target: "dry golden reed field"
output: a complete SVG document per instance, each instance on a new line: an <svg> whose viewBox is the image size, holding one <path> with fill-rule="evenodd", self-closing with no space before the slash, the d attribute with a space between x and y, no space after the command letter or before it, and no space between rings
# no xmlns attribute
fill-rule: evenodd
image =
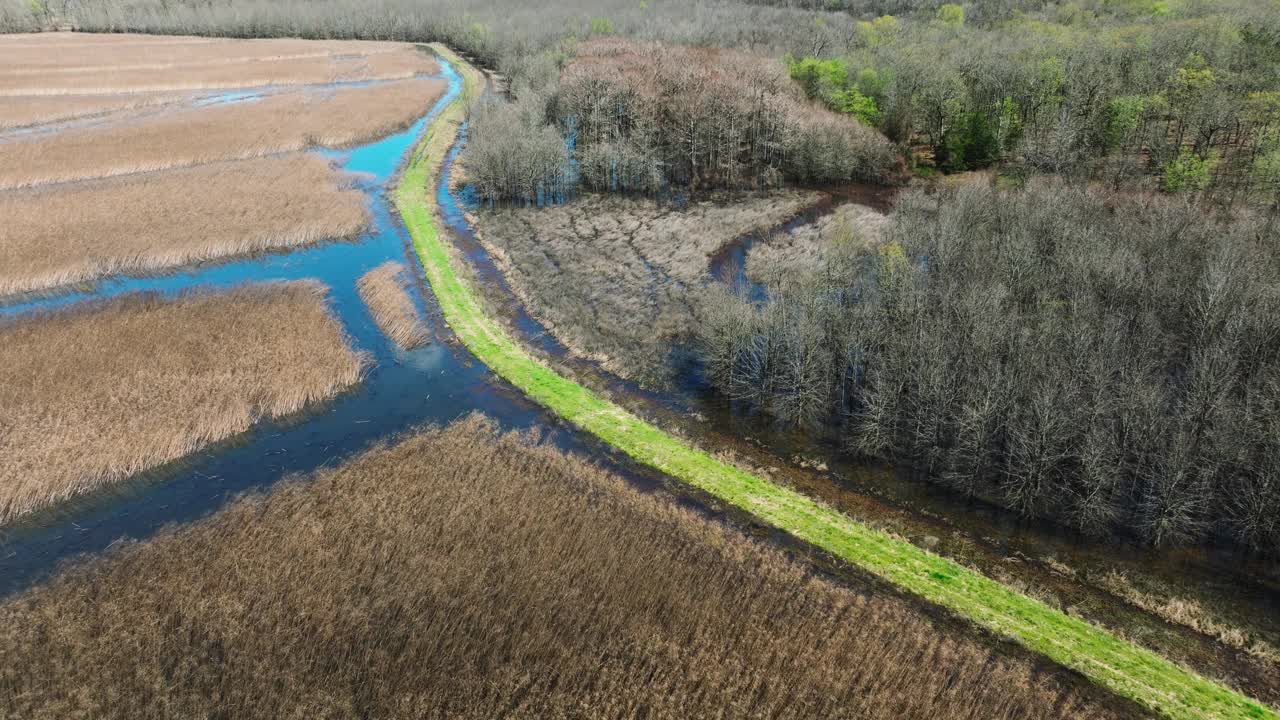
<svg viewBox="0 0 1280 720"><path fill-rule="evenodd" d="M252 158L314 146L340 147L379 137L407 127L424 114L447 87L443 80L414 79L367 86L325 91L296 91L272 95L256 101L201 108L181 109L122 124L70 129L58 133L0 143L0 190L57 182L118 175L228 160Z"/></svg>
<svg viewBox="0 0 1280 720"><path fill-rule="evenodd" d="M195 64L105 68L89 73L78 68L63 70L42 68L26 71L9 67L0 71L0 97L25 99L24 96L85 95L134 92L255 87L269 85L329 83L333 82L402 79L433 72L437 66L429 57L410 48L366 55L326 55L261 59L253 58Z"/></svg>
<svg viewBox="0 0 1280 720"><path fill-rule="evenodd" d="M21 299L122 274L148 274L204 262L358 235L370 222L365 196L326 158L295 152L316 146L343 147L406 128L427 111L446 87L441 80L414 77L440 69L433 56L405 43L283 40L247 40L51 33L0 36L0 125L19 129L0 138L0 299ZM145 295L84 302L54 312L28 311L0 320L0 524L162 464L245 430L258 419L289 414L358 382L368 358L355 351L325 301L327 287L310 281L210 293L198 290L171 300ZM258 100L199 106L200 89L274 85ZM379 80L364 86L311 87L303 85L348 80Z"/></svg>
<svg viewBox="0 0 1280 720"><path fill-rule="evenodd" d="M12 96L133 92L161 89L202 89L224 87L249 87L265 84L318 83L342 80L366 80L399 78L437 72L438 66L434 59L403 43L348 41L313 41L293 39L250 40L190 38L156 38L134 35L109 35L86 39L78 34L49 33L47 37L26 35L0 37L0 95Z"/></svg>
<svg viewBox="0 0 1280 720"><path fill-rule="evenodd" d="M261 417L282 417L358 383L368 358L352 349L341 326L326 306L326 287L312 280L247 286L223 292L198 292L167 300L150 295L133 295L58 311L28 314L0 322L0 460L0 523L91 491L100 486L172 460L244 430Z"/></svg>
<svg viewBox="0 0 1280 720"><path fill-rule="evenodd" d="M514 435L503 435L474 415L445 429L422 431L335 468L239 501L206 520L86 563L0 606L0 706L26 719L81 717L392 718L787 718L1108 719L1124 712L1054 673L994 652L963 632L940 625L897 597L862 594L819 577L783 553L653 495L642 494L593 464Z"/></svg>
<svg viewBox="0 0 1280 720"><path fill-rule="evenodd" d="M368 307L377 325L395 344L403 349L412 349L425 343L429 336L427 328L422 319L407 288L406 268L401 262L389 261L363 275L359 280L357 286L360 297Z"/></svg>
<svg viewBox="0 0 1280 720"><path fill-rule="evenodd" d="M324 158L296 153L285 157L220 163L0 194L0 291L0 296L44 290L114 275L162 270L198 262L356 235L369 224L363 193L346 187L344 179Z"/></svg>

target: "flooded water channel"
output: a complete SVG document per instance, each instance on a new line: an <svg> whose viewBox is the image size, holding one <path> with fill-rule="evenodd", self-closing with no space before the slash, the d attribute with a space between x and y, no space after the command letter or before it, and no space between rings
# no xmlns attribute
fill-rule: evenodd
<svg viewBox="0 0 1280 720"><path fill-rule="evenodd" d="M427 287L419 280L412 295L431 324L434 341L414 351L400 351L379 331L355 290L360 275L390 259L418 265L388 194L397 172L433 117L461 92L461 78L446 61L439 61L449 88L427 115L403 132L345 151L319 151L353 173L368 198L374 225L360 238L152 276L110 278L87 288L0 306L0 317L135 292L171 295L196 287L229 287L247 282L316 278L329 286L331 306L357 349L370 353L375 361L358 387L296 417L258 423L251 431L75 503L33 515L4 529L0 541L0 595L17 592L53 572L60 563L82 553L100 553L120 541L147 538L170 524L192 521L215 511L242 491L266 487L286 476L336 464L371 445L426 423L446 423L476 410L490 415L505 428L545 428L556 445L590 454L652 487L652 476L623 464L593 440L566 428L501 382L451 338ZM897 470L847 461L832 440L788 429L718 395L701 380L692 353L676 353L684 362L677 387L655 390L617 379L588 362L576 360L522 307L467 223L465 194L451 190L451 173L466 136L466 126L446 159L436 191L445 225L491 298L497 298L511 325L531 347L641 413L677 427L711 447L722 448L857 517L887 528L995 574L1005 573L1058 599L1065 606L1087 607L1095 620L1125 625L1198 667L1226 667L1264 701L1280 698L1280 673L1206 639L1147 616L1082 577L1109 571L1144 573L1224 609L1226 616L1266 638L1280 642L1280 573L1274 565L1224 549L1154 551L1134 545L1091 540L1049 523L1029 522L988 502L962 497ZM744 278L745 257L772 232L742 238L711 259L713 277L743 284L759 300L767 291ZM787 232L851 201L886 210L891 200L882 189L857 187L825 193L820 204L774 231ZM208 98L209 103L252 100L256 92ZM1047 558L1069 567L1060 571Z"/></svg>
<svg viewBox="0 0 1280 720"><path fill-rule="evenodd" d="M151 292L169 296L194 288L229 287L252 282L317 278L329 288L330 304L356 349L370 353L375 361L358 387L291 418L257 423L249 432L77 501L26 517L0 531L0 595L17 592L53 572L61 562L80 554L101 552L119 541L146 538L169 524L187 522L209 514L243 491L265 487L288 475L337 464L350 455L425 423L447 423L474 411L485 412L506 428L550 427L550 440L563 447L599 454L599 448L577 434L558 429L541 410L509 388L494 382L491 373L453 340L423 282L412 288L414 299L430 322L434 341L410 352L397 349L380 331L357 294L356 281L362 274L391 259L418 265L389 197L390 186L408 153L435 115L461 92L461 77L442 59L442 75L449 83L447 92L428 113L407 130L352 149L321 152L355 175L367 197L373 220L371 228L355 241L323 243L303 249L193 267L180 272L138 277L114 277L85 288L0 306L0 317L136 292Z"/></svg>

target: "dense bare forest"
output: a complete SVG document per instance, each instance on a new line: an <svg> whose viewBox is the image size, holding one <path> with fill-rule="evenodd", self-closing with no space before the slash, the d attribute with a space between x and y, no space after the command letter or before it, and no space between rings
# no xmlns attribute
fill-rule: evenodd
<svg viewBox="0 0 1280 720"><path fill-rule="evenodd" d="M1094 533L1129 527L1153 543L1188 542L1218 534L1272 552L1280 541L1280 222L1245 212L1230 220L1215 219L1193 204L1164 198L1103 196L1052 182L1015 193L977 186L932 195L916 191L902 198L880 245L837 236L822 261L773 276L767 303L755 304L722 288L712 289L698 329L713 378L729 394L757 402L784 420L802 424L834 423L855 452L905 461L933 480L995 498L1024 513L1053 517Z"/></svg>
<svg viewBox="0 0 1280 720"><path fill-rule="evenodd" d="M659 194L674 186L693 190L776 187L785 181L824 182L891 179L897 169L897 156L891 144L875 131L807 101L775 61L737 52L602 39L580 44L552 90L523 87L514 106L494 100L484 104L474 123L473 149L468 156L468 174L484 197L528 201L563 194L578 183L592 190Z"/></svg>

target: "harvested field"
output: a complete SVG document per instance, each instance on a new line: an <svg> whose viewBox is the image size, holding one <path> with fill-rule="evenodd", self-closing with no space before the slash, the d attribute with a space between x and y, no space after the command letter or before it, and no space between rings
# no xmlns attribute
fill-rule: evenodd
<svg viewBox="0 0 1280 720"><path fill-rule="evenodd" d="M279 59L248 58L241 61L193 65L163 65L130 69L100 68L92 72L53 72L47 71L0 73L0 96L46 96L148 92L255 87L270 85L319 84L332 82L401 79L434 72L438 66L430 57L411 48L368 55L336 55L326 54Z"/></svg>
<svg viewBox="0 0 1280 720"><path fill-rule="evenodd" d="M203 261L305 244L325 239L351 237L366 228L369 219L362 192L345 188L343 178L326 159L305 154L275 159L255 159L114 178L74 185L0 193L0 278L0 297L97 279L117 273L151 272Z"/></svg>
<svg viewBox="0 0 1280 720"><path fill-rule="evenodd" d="M739 199L734 204L706 201L678 210L652 200L589 195L568 204L544 209L504 209L480 212L475 219L479 238L485 242L524 303L562 342L578 354L597 359L618 375L644 378L659 370L671 337L683 331L691 319L689 291L706 273L709 255L744 233L773 227L798 213L816 199L811 193L787 192Z"/></svg>
<svg viewBox="0 0 1280 720"><path fill-rule="evenodd" d="M40 124L108 114L114 112L171 104L186 99L188 95L168 93L144 93L118 96L33 96L0 98L0 130L23 127Z"/></svg>
<svg viewBox="0 0 1280 720"><path fill-rule="evenodd" d="M405 266L400 262L389 261L365 274L359 279L357 286L360 297L368 307L377 325L401 349L411 349L427 342L429 333L409 293Z"/></svg>
<svg viewBox="0 0 1280 720"><path fill-rule="evenodd" d="M782 553L652 495L643 495L589 463L514 435L503 435L475 416L443 430L422 431L393 446L370 451L346 465L238 502L207 520L90 562L0 606L0 703L24 718L184 716L275 717L560 717L1097 718L1117 716L1094 690L1066 689L1058 676L994 653L953 628L942 628L899 599L856 593L815 576Z"/></svg>
<svg viewBox="0 0 1280 720"><path fill-rule="evenodd" d="M0 524L174 459L242 431L262 417L279 417L331 396L359 381L366 359L349 347L342 328L326 307L324 286L307 281L251 286L223 293L192 293L173 300L140 294L51 313L27 315L0 323L0 473Z"/></svg>
<svg viewBox="0 0 1280 720"><path fill-rule="evenodd" d="M277 95L251 103L184 110L126 125L66 131L49 137L0 144L0 189L188 166L207 162L250 158L312 146L341 147L404 129L418 119L445 90L445 81L416 79L322 93L296 92Z"/></svg>
<svg viewBox="0 0 1280 720"><path fill-rule="evenodd" d="M783 277L803 268L818 268L834 244L853 243L861 244L878 242L889 217L869 207L855 204L846 204L808 224L798 227L789 233L775 232L763 242L753 245L748 255L745 269L747 277L756 282L767 282Z"/></svg>

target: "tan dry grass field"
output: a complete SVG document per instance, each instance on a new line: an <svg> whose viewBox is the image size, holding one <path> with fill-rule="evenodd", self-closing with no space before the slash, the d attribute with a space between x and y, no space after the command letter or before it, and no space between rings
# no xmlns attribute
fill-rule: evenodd
<svg viewBox="0 0 1280 720"><path fill-rule="evenodd" d="M443 80L417 79L324 92L294 92L274 95L255 102L177 111L123 125L69 130L47 137L0 143L0 190L43 184L194 165L208 162L250 158L313 146L340 147L382 136L409 126L442 94L446 86Z"/></svg>
<svg viewBox="0 0 1280 720"><path fill-rule="evenodd" d="M73 50L77 48L98 47L117 47L134 46L157 47L208 44L219 42L216 38L197 36L152 35L131 33L83 33L59 31L52 32L16 33L0 34L0 50L20 49L39 50L49 48L60 50Z"/></svg>
<svg viewBox="0 0 1280 720"><path fill-rule="evenodd" d="M114 96L60 96L0 97L0 130L25 127L45 123L64 121L141 108L150 108L174 103L187 99L190 95L167 93L139 93Z"/></svg>
<svg viewBox="0 0 1280 720"><path fill-rule="evenodd" d="M79 72L61 73L46 71L0 73L0 97L101 94L257 87L268 85L319 84L332 82L401 79L434 72L438 67L433 58L411 47L368 55L350 54L328 54L278 59L251 58L245 61L123 69L104 67L90 73Z"/></svg>
<svg viewBox="0 0 1280 720"><path fill-rule="evenodd" d="M26 315L0 322L0 459L0 524L177 458L249 428L258 418L286 416L358 382L368 359L352 350L342 328L326 306L324 285L310 281L248 286L227 292L196 292L171 300L142 294L50 312Z"/></svg>
<svg viewBox="0 0 1280 720"><path fill-rule="evenodd" d="M114 178L72 185L0 193L0 293L0 297L99 279L117 273L151 272L202 261L310 243L325 239L353 237L369 224L363 193L345 187L344 177L324 158L308 155L292 155L281 158L255 159Z"/></svg>
<svg viewBox="0 0 1280 720"><path fill-rule="evenodd" d="M1063 675L998 654L957 628L937 623L897 597L862 593L822 578L774 548L628 485L583 460L496 430L474 416L443 430L423 431L341 466L239 501L210 518L91 561L0 606L0 703L22 718L111 717L681 718L1048 719L1117 718L1100 691L1067 686Z"/></svg>
<svg viewBox="0 0 1280 720"><path fill-rule="evenodd" d="M364 274L357 283L358 292L380 329L401 349L410 349L423 345L428 339L429 333L407 288L406 268L401 262L389 261Z"/></svg>
<svg viewBox="0 0 1280 720"><path fill-rule="evenodd" d="M282 59L339 55L368 55L405 50L414 47L405 43L284 39L251 39L194 38L189 42L159 42L154 39L138 41L136 36L49 33L41 39L23 43L6 42L0 38L0 75L40 73L92 73L104 70L145 69Z"/></svg>
<svg viewBox="0 0 1280 720"><path fill-rule="evenodd" d="M55 32L21 32L0 35L0 44L28 45L37 43L42 44L53 41L79 44L83 43L120 44L134 43L138 44L161 45L216 42L215 38L189 35L161 35L137 33L81 33L65 31Z"/></svg>

